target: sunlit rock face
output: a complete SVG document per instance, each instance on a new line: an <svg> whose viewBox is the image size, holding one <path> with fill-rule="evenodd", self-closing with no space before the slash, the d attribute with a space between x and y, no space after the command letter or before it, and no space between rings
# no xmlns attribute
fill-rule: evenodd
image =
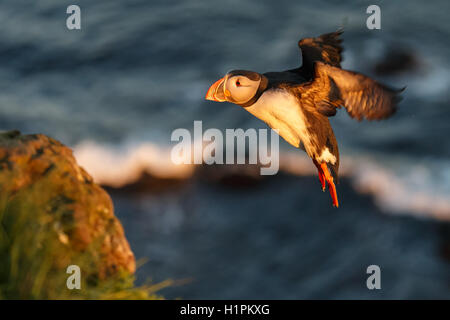
<svg viewBox="0 0 450 320"><path fill-rule="evenodd" d="M53 255L52 268L64 270L69 265L78 263L77 259L82 255L85 259L80 264L89 262L89 275L102 280L120 271L135 272L135 259L124 233L121 223L115 216L112 202L106 191L94 183L90 175L76 163L71 149L53 139L41 134L22 135L17 131L0 133L0 208L3 213L3 222L12 228L19 217L9 213L16 212L27 215L25 220L28 226L21 235L14 235L16 245L25 237L38 241L37 233L46 234L44 243L28 243L31 248L52 244L51 254ZM3 209L18 207L25 210L12 211Z"/></svg>

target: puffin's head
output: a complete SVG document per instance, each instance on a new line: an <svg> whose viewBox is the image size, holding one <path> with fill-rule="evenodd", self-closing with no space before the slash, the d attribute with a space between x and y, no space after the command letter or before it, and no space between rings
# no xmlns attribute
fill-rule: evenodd
<svg viewBox="0 0 450 320"><path fill-rule="evenodd" d="M245 107L253 104L267 87L268 80L265 76L253 71L239 70L233 70L217 81L210 87L205 97L208 100L220 102L227 101Z"/></svg>

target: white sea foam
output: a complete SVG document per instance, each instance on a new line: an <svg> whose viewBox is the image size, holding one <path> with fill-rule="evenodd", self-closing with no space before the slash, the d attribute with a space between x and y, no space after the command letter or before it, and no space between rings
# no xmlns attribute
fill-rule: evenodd
<svg viewBox="0 0 450 320"><path fill-rule="evenodd" d="M341 158L340 176L349 177L356 192L372 194L376 205L386 212L403 214L407 213L435 218L441 220L450 220L450 168L447 161L430 160L414 161L409 158L395 157L387 158L385 154L382 158L366 155L351 156ZM284 154L280 164L281 169L296 175L308 175L316 172L315 168L307 157L299 153L291 153Z"/></svg>
<svg viewBox="0 0 450 320"><path fill-rule="evenodd" d="M74 149L74 154L79 164L83 167L93 176L94 180L98 183L115 187L120 187L135 182L145 172L161 178L185 178L190 177L193 171L193 166L181 164L176 165L170 161L170 148L163 148L151 143L133 144L127 144L123 146L110 146L100 145L89 140L78 145Z"/></svg>
<svg viewBox="0 0 450 320"><path fill-rule="evenodd" d="M400 159L393 159L389 166L371 160L365 161L358 161L355 165L352 173L353 183L357 191L374 194L376 204L387 211L401 213L407 212L419 215L426 215L441 220L450 220L450 167L442 161L431 161L429 160L425 163L413 163Z"/></svg>
<svg viewBox="0 0 450 320"><path fill-rule="evenodd" d="M356 191L373 195L376 205L386 212L402 214L406 213L431 217L441 220L450 220L450 169L446 161L426 160L413 162L410 158L393 157L389 158L384 155L379 157L360 155L342 157L339 176L349 178ZM143 172L147 172L157 177L187 179L191 177L194 171L194 165L174 165L170 159L170 147L163 147L150 143L134 144L130 143L122 146L109 146L87 141L76 146L74 153L79 164L85 168L93 177L96 182L109 186L120 187L135 182ZM317 175L316 168L304 153L296 151L283 152L280 156L280 170L295 175Z"/></svg>

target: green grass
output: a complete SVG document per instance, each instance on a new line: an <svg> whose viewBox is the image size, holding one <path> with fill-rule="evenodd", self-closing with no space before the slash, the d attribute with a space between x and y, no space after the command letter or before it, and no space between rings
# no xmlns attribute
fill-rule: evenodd
<svg viewBox="0 0 450 320"><path fill-rule="evenodd" d="M68 243L67 237L73 227L74 220L63 204L67 199L55 197L59 192L48 179L43 178L30 186L14 191L2 190L0 197L0 299L162 299L156 292L164 287L171 285L172 281L168 280L158 284L151 284L138 287L134 286L134 275L119 269L116 274L101 280L99 273L99 268L101 239L93 242L86 248L82 250L76 249ZM67 266L72 264L78 265L81 270L81 289L69 290L66 285L67 278L71 275L66 273ZM8 178L8 173L3 172L0 176L0 186L7 186L12 176Z"/></svg>

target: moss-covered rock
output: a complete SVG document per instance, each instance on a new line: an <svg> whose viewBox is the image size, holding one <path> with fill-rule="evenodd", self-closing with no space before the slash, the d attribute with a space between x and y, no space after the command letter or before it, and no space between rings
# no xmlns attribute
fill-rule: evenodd
<svg viewBox="0 0 450 320"><path fill-rule="evenodd" d="M0 297L7 298L62 298L73 295L66 287L66 267L72 264L80 266L82 273L83 287L93 289L88 293L84 292L82 297L89 297L99 283L127 274L132 275L135 270L135 260L120 223L114 215L112 202L109 196L101 187L94 183L88 173L77 165L70 149L59 142L44 135L21 135L18 131L0 133Z"/></svg>

